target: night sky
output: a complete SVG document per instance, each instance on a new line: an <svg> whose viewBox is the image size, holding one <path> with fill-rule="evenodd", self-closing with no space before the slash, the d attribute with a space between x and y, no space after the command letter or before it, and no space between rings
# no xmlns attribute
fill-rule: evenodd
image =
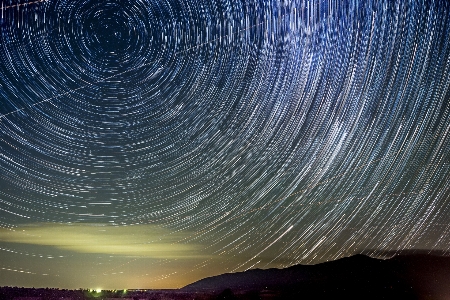
<svg viewBox="0 0 450 300"><path fill-rule="evenodd" d="M312 264L364 252L379 257L394 250L450 251L450 2L445 1L224 0L5 0L1 1L0 40L0 286L121 289L126 288L177 288L204 277L254 268L287 267L296 264Z"/></svg>

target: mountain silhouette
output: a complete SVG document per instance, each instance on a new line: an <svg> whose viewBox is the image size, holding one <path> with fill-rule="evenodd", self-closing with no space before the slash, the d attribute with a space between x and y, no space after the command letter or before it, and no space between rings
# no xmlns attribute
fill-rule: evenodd
<svg viewBox="0 0 450 300"><path fill-rule="evenodd" d="M450 293L450 257L426 254L401 254L389 259L378 259L359 254L354 256L314 265L297 265L282 269L256 269L235 273L229 273L203 279L183 287L181 291L192 292L198 292L221 293L228 296L223 299L339 299L343 297L347 299L446 299Z"/></svg>

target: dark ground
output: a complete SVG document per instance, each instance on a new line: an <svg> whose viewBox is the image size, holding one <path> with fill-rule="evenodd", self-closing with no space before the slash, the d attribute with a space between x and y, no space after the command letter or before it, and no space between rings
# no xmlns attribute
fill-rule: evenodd
<svg viewBox="0 0 450 300"><path fill-rule="evenodd" d="M372 258L362 255L358 255L316 265L298 265L283 269L251 270L244 272L220 275L203 279L178 290L147 290L103 291L99 293L83 290L35 289L28 288L6 287L0 288L0 300L25 299L29 300L78 299L145 299L149 300L188 299L206 300L221 299L241 299L245 300L262 299L422 299L446 299L450 294L450 257L426 254L407 254L384 260Z"/></svg>

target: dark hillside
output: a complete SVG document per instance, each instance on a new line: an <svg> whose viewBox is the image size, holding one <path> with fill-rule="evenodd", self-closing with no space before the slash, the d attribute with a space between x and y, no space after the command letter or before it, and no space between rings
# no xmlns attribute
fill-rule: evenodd
<svg viewBox="0 0 450 300"><path fill-rule="evenodd" d="M418 254L420 255L403 255L384 260L373 258L363 255L358 255L315 265L298 265L283 269L251 270L244 272L221 275L204 279L191 284L183 288L184 291L198 291L217 292L229 289L236 295L252 294L271 299L332 299L338 297L373 299L439 299L450 294L450 257Z"/></svg>

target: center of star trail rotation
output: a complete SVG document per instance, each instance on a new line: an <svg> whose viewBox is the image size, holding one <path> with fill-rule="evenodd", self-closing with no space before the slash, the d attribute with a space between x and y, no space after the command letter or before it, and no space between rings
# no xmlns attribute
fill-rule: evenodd
<svg viewBox="0 0 450 300"><path fill-rule="evenodd" d="M52 0L31 2L2 1L0 25L0 246L4 257L0 259L0 277L12 285L56 284L76 288L83 284L108 282L113 287L178 287L203 276L251 268L284 267L300 263L315 263L370 250L373 255L403 249L450 250L450 197L450 4L446 1L198 1L176 0L139 1ZM70 265L75 275L91 274L90 281L76 280L63 272ZM80 260L92 262L88 269L76 264Z"/></svg>

